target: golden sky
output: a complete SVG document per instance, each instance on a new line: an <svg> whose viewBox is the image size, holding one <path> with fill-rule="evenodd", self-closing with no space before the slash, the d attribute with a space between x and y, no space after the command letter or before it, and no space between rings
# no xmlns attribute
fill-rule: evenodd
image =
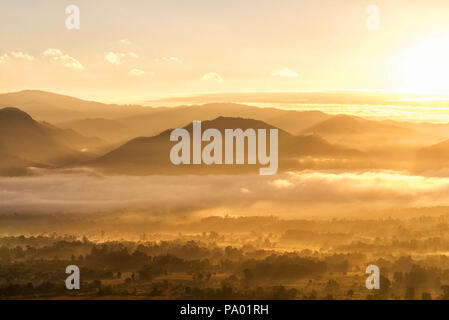
<svg viewBox="0 0 449 320"><path fill-rule="evenodd" d="M37 89L63 93L83 98L115 102L136 102L171 96L208 93L359 89L377 89L437 92L449 90L449 1L445 0L281 0L169 0L163 1L81 0L73 1L57 0L1 0L0 5L0 92ZM67 5L76 4L80 9L80 30L68 30L65 25ZM367 20L373 15L366 10L372 4L379 9L379 29L367 28Z"/></svg>

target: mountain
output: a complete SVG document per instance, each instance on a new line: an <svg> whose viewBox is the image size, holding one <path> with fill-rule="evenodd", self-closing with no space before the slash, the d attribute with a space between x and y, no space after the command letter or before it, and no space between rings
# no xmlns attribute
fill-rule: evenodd
<svg viewBox="0 0 449 320"><path fill-rule="evenodd" d="M58 123L57 126L61 128L72 129L81 134L85 136L93 136L98 137L111 143L114 143L127 141L139 135L133 130L125 125L121 122L117 120L113 120L101 118L96 118L94 119L80 119L62 123Z"/></svg>
<svg viewBox="0 0 449 320"><path fill-rule="evenodd" d="M171 130L166 130L158 135L151 137L141 137L131 140L115 150L93 161L89 165L101 170L112 173L140 175L155 174L203 174L257 172L261 165L193 165L173 165L170 160L170 150L177 142L170 141ZM358 157L363 155L358 151L344 148L330 144L323 139L315 135L295 136L279 128L279 171L298 168L298 159L306 156L332 158ZM219 117L210 121L201 122L202 132L210 128L214 128L220 131L222 135L223 153L224 158L224 145L225 129L265 129L268 130L277 128L264 122L251 119L224 117ZM192 138L193 125L190 124L184 127ZM202 142L203 147L210 142Z"/></svg>
<svg viewBox="0 0 449 320"><path fill-rule="evenodd" d="M89 151L96 148L100 147L104 142L96 138L87 138L71 130L63 130L55 127L47 123L40 123L34 120L31 116L17 108L8 107L0 110L0 152L8 157L2 160L2 165L5 169L15 163L18 167L27 166L31 164L52 165L59 165L68 163L72 161L78 161L92 157Z"/></svg>
<svg viewBox="0 0 449 320"><path fill-rule="evenodd" d="M151 113L155 110L149 107L135 106L127 106L113 105L79 99L68 96L36 90L27 90L13 93L0 94L0 107L16 107L29 114L34 118L40 121L47 121L53 123L68 121L81 118L92 118L101 117L113 119L135 115Z"/></svg>
<svg viewBox="0 0 449 320"><path fill-rule="evenodd" d="M395 126L407 128L416 131L424 133L426 136L431 137L433 141L429 142L429 144L435 144L439 142L449 138L449 123L430 123L422 122L418 123L414 122L399 121L389 120L385 120L382 122L395 125Z"/></svg>
<svg viewBox="0 0 449 320"><path fill-rule="evenodd" d="M110 142L125 141L138 136L152 136L170 128L182 127L195 120L212 120L220 116L249 118L266 122L297 135L307 128L331 117L331 116L319 111L307 111L285 110L274 108L263 108L232 103L212 103L204 105L181 106L175 107L151 107L105 104L53 93L35 90L27 90L19 92L0 94L0 107L16 107L31 115L35 120L56 123L64 128L70 128L89 136L97 136ZM106 120L114 120L119 122L113 123Z"/></svg>
<svg viewBox="0 0 449 320"><path fill-rule="evenodd" d="M303 134L318 134L331 142L356 148L365 150L389 147L392 146L409 146L424 145L436 138L427 133L420 132L410 129L387 123L365 119L353 116L343 115L337 115L321 122L303 131Z"/></svg>
<svg viewBox="0 0 449 320"><path fill-rule="evenodd" d="M0 176L12 176L23 175L27 173L27 167L38 166L42 166L42 165L34 163L27 161L15 156L2 152L0 152Z"/></svg>
<svg viewBox="0 0 449 320"><path fill-rule="evenodd" d="M424 165L432 164L432 166L444 167L449 165L449 139L442 142L429 146L420 149L417 153L417 157L419 161L426 164Z"/></svg>
<svg viewBox="0 0 449 320"><path fill-rule="evenodd" d="M96 136L112 143L122 142L138 136L152 136L170 128L180 128L190 123L194 120L212 120L220 116L231 117L239 117L263 121L293 134L311 134L315 133L322 136L332 143L340 143L351 147L369 149L384 148L385 144L393 146L425 146L449 138L446 125L404 123L391 121L374 121L352 116L342 115L333 116L319 111L308 111L286 110L274 108L263 108L234 103L211 103L203 105L198 105L171 107L151 107L105 104L48 92L33 90L27 90L14 93L0 94L0 107L17 107L31 115L35 119L52 123L56 123L63 128L72 129L87 136Z"/></svg>
<svg viewBox="0 0 449 320"><path fill-rule="evenodd" d="M159 112L155 112L145 115L140 115L121 119L122 123L138 131L141 135L148 136L154 135L169 128L180 128L195 120L213 120L220 116L227 117L237 117L260 120L287 131L293 134L297 134L309 127L322 121L330 118L331 116L319 111L299 111L293 110L289 111L273 108L263 108L232 103L211 103L209 104L201 105L183 106L167 108L155 108Z"/></svg>

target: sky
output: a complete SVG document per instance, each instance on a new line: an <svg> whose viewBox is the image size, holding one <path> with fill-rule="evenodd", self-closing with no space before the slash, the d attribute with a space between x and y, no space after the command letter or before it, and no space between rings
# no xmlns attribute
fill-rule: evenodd
<svg viewBox="0 0 449 320"><path fill-rule="evenodd" d="M445 0L306 0L167 0L163 1L141 0L128 1L116 0L39 0L1 0L0 5L0 92L36 89L61 93L88 99L110 102L132 103L150 99L208 93L245 92L270 92L354 89L372 90L376 89L432 92L449 90L449 19L449 1ZM77 5L80 10L80 30L66 29L66 8L70 5Z"/></svg>

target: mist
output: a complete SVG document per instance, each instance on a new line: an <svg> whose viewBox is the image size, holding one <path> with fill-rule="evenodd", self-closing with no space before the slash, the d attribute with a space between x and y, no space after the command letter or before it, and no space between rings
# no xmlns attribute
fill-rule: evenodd
<svg viewBox="0 0 449 320"><path fill-rule="evenodd" d="M172 217L216 210L223 208L239 211L244 209L247 215L252 209L265 208L260 214L271 214L282 215L299 208L308 209L310 213L332 210L326 214L343 214L345 210L361 208L399 208L448 205L449 178L412 175L396 171L366 171L356 172L316 171L290 172L276 175L276 177L253 175L170 176L104 176L91 170L79 169L52 172L44 170L36 170L32 176L20 177L0 177L0 213L49 213L76 213L88 214L114 212L143 212L147 215L152 215ZM304 211L295 211L294 216L299 217L308 213Z"/></svg>

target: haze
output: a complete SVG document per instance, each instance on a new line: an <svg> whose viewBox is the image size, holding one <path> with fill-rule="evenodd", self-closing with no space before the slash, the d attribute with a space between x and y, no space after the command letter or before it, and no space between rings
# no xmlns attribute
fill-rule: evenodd
<svg viewBox="0 0 449 320"><path fill-rule="evenodd" d="M170 0L164 1L78 0L81 30L68 30L65 25L67 0L4 0L0 1L0 245L0 299L400 299L449 299L449 32L449 1L333 0ZM201 121L202 129L218 129L217 139L230 129L278 131L277 173L269 176L259 176L259 164L172 164L170 135L176 128L192 137L193 121ZM82 271L82 290L69 292L64 288L65 267L75 263ZM365 286L365 267L373 263L381 269L381 290L368 291Z"/></svg>

